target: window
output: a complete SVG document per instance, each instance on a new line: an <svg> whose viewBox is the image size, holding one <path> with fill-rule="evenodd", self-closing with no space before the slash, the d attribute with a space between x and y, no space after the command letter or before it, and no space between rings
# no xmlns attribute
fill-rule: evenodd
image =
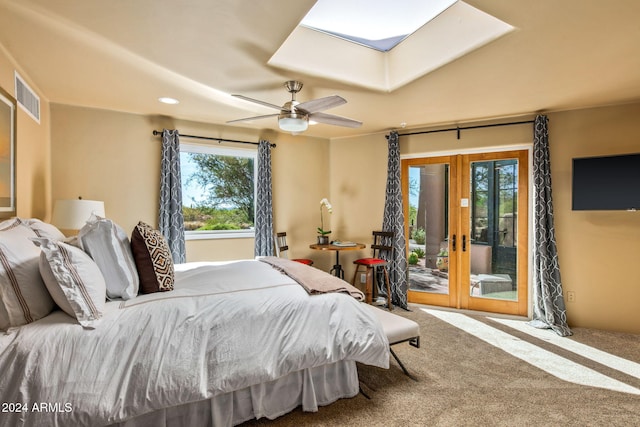
<svg viewBox="0 0 640 427"><path fill-rule="evenodd" d="M180 153L183 205L185 227L185 236L186 240L245 237L254 237L255 195L255 182L257 163L257 151L253 150L212 146L181 144Z"/></svg>
<svg viewBox="0 0 640 427"><path fill-rule="evenodd" d="M517 195L518 191L517 164L516 160L502 160L500 161L476 162L472 163L472 181L471 194L473 199L472 218L472 238L475 243L513 247L517 244Z"/></svg>

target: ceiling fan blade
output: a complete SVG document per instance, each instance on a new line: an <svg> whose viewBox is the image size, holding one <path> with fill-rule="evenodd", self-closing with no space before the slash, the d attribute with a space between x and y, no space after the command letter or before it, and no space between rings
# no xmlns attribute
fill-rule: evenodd
<svg viewBox="0 0 640 427"><path fill-rule="evenodd" d="M340 116L323 113L314 113L309 116L309 119L317 122L326 124L355 128L362 126L362 122L344 117Z"/></svg>
<svg viewBox="0 0 640 427"><path fill-rule="evenodd" d="M263 101L258 100L241 95L237 94L233 94L232 96L251 102L256 103L261 105L279 110L280 110L284 109L280 106Z"/></svg>
<svg viewBox="0 0 640 427"><path fill-rule="evenodd" d="M341 105L345 104L347 101L343 98L337 95L334 95L307 101L296 105L296 109L305 111L310 114L318 112Z"/></svg>
<svg viewBox="0 0 640 427"><path fill-rule="evenodd" d="M238 119L237 119L225 122L227 123L242 122L246 122L255 120L260 119L275 117L279 116L279 114L274 114L264 115Z"/></svg>

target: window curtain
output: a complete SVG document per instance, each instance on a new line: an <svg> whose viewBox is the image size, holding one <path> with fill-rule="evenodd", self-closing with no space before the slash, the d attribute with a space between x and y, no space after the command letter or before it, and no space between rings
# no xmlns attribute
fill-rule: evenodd
<svg viewBox="0 0 640 427"><path fill-rule="evenodd" d="M387 258L393 305L408 309L407 303L408 275L406 252L405 229L401 180L399 140L397 132L392 131L388 139L388 175L387 179L383 225L383 231L393 231L395 235L392 244L394 248L392 255Z"/></svg>
<svg viewBox="0 0 640 427"><path fill-rule="evenodd" d="M528 324L538 328L550 328L561 336L573 335L567 324L566 308L564 302L555 235L553 216L551 174L548 135L548 117L539 114L534 121L533 167L534 193L534 252L533 256L534 268L533 276L534 284L533 295L534 299L533 310L533 319Z"/></svg>
<svg viewBox="0 0 640 427"><path fill-rule="evenodd" d="M184 230L184 220L182 208L182 193L180 163L180 156L179 135L177 130L170 130L164 129L162 133L162 144L161 169L159 223L159 230L166 239L171 252L174 263L186 263L186 256Z"/></svg>
<svg viewBox="0 0 640 427"><path fill-rule="evenodd" d="M257 191L255 205L255 241L254 256L274 256L274 240L273 225L272 202L271 146L269 141L261 140L258 147L257 184Z"/></svg>

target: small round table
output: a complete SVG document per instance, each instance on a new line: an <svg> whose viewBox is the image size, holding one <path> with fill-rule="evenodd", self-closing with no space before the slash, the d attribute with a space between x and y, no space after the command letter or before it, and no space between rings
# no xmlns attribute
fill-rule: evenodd
<svg viewBox="0 0 640 427"><path fill-rule="evenodd" d="M334 267L329 272L338 277L344 279L344 272L341 266L339 259L339 255L341 251L350 250L360 250L366 248L366 245L361 243L345 244L336 244L331 243L327 244L312 244L308 247L315 250L330 251L336 251L336 259Z"/></svg>

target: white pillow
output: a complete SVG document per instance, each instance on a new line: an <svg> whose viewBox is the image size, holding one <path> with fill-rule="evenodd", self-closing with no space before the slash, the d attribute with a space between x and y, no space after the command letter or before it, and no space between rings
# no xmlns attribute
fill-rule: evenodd
<svg viewBox="0 0 640 427"><path fill-rule="evenodd" d="M10 327L10 323L8 313L3 303L0 300L0 330L6 330Z"/></svg>
<svg viewBox="0 0 640 427"><path fill-rule="evenodd" d="M65 238L64 234L57 228L54 225L47 223L35 218L29 219L22 219L23 223L27 225L31 229L35 232L38 237L48 238L57 241L64 240Z"/></svg>
<svg viewBox="0 0 640 427"><path fill-rule="evenodd" d="M125 300L133 298L138 294L139 286L139 279L131 249L129 238L122 228L110 220L93 215L78 233L79 246L96 262L104 277L107 287L106 294L109 299L121 298Z"/></svg>
<svg viewBox="0 0 640 427"><path fill-rule="evenodd" d="M44 238L37 238L32 241L41 248L39 264L40 272L47 288L53 299L64 312L77 319L83 327L94 328L103 314L105 305L106 293L105 279L96 263L81 249L65 243Z"/></svg>
<svg viewBox="0 0 640 427"><path fill-rule="evenodd" d="M38 263L40 251L29 239L37 237L36 233L18 218L0 223L0 302L5 310L0 310L0 327L5 328L27 324L46 316L53 310L55 304L48 292L40 275Z"/></svg>

